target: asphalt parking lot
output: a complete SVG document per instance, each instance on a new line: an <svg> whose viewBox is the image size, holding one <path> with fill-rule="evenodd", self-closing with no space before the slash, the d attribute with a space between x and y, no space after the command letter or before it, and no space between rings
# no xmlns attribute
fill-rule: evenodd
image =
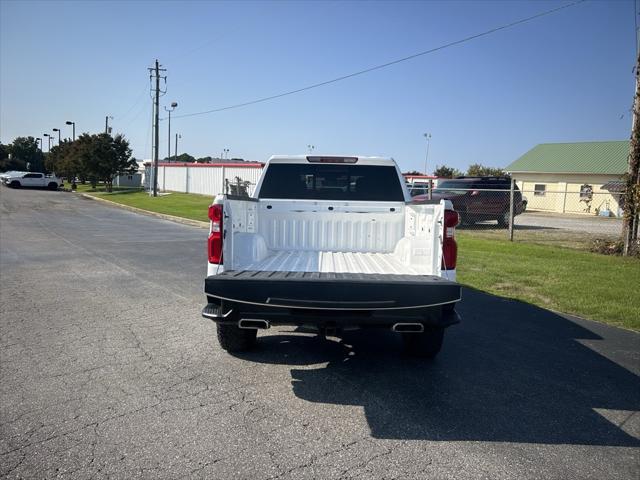
<svg viewBox="0 0 640 480"><path fill-rule="evenodd" d="M637 479L640 473L640 335L467 289L459 309L464 322L449 329L442 353L434 363L403 357L398 339L390 332L366 333L325 340L276 328L261 334L257 351L233 357L216 346L214 325L200 317L202 284L206 269L205 230L120 210L68 193L1 188L0 199L0 475L9 478L95 478L386 479L451 478Z"/></svg>

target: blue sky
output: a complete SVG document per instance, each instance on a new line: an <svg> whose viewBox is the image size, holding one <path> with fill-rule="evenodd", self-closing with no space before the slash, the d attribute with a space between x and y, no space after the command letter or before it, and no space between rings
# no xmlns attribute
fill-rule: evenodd
<svg viewBox="0 0 640 480"><path fill-rule="evenodd" d="M77 121L77 133L103 131L105 115L111 115L114 131L126 134L137 158L151 158L151 104L147 69L157 57L168 70L167 95L161 99L163 105L178 101L177 115L222 107L306 86L447 43L569 2L548 1L384 2L80 2L1 1L0 6L0 140L6 144L19 135L39 136L57 127L70 136L65 120ZM245 108L172 120L172 131L183 135L178 150L197 156L216 155L228 147L232 156L261 161L273 154L306 153L308 144L316 145L316 153L394 156L404 170L423 169L426 149L425 132L432 133L428 170L438 163L463 168L474 162L503 167L538 143L628 139L630 130L635 58L634 5L632 0L591 1L472 42L321 88ZM160 156L167 153L167 124L161 121Z"/></svg>

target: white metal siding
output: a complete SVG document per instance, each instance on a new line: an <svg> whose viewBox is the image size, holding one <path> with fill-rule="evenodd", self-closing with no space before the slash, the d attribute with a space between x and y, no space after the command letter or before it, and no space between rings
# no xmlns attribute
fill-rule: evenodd
<svg viewBox="0 0 640 480"><path fill-rule="evenodd" d="M252 194L256 184L262 172L262 168L250 167L202 166L158 166L158 188L161 190L209 195L213 196L224 192L224 178L233 184L238 176L243 181L250 181L249 194ZM147 165L146 170L145 187L152 187L147 180L152 178L152 167Z"/></svg>

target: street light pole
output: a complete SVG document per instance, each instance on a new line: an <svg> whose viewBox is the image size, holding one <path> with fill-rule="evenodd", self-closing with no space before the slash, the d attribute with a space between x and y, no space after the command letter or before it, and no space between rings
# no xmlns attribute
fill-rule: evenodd
<svg viewBox="0 0 640 480"><path fill-rule="evenodd" d="M53 128L52 131L57 132L58 132L58 145L60 145L61 141L61 130L57 128Z"/></svg>
<svg viewBox="0 0 640 480"><path fill-rule="evenodd" d="M75 122L70 121L66 121L66 125L72 125L73 129L73 141L75 141Z"/></svg>
<svg viewBox="0 0 640 480"><path fill-rule="evenodd" d="M105 133L108 134L110 133L110 131L108 123L110 119L113 120L113 117L107 115L105 118Z"/></svg>
<svg viewBox="0 0 640 480"><path fill-rule="evenodd" d="M47 133L44 133L43 136L48 138L48 152L50 152L51 146L51 135Z"/></svg>
<svg viewBox="0 0 640 480"><path fill-rule="evenodd" d="M168 152L167 159L170 160L171 154L171 112L178 106L177 102L172 102L171 105L171 109L167 109L165 105L164 110L168 112Z"/></svg>
<svg viewBox="0 0 640 480"><path fill-rule="evenodd" d="M427 175L428 175L427 170L427 166L429 151L431 135L430 133L424 133L424 137L425 137L427 141L427 145L426 152L425 161L424 174Z"/></svg>

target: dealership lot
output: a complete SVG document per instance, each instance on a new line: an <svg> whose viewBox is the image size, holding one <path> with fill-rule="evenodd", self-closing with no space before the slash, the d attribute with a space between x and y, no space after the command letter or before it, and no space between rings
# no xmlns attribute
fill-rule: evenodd
<svg viewBox="0 0 640 480"><path fill-rule="evenodd" d="M640 335L544 310L536 307L466 289L461 307L463 323L450 329L442 355L433 363L402 357L398 340L389 331L322 340L280 329L261 334L259 350L236 357L223 353L214 340L214 325L199 317L204 301L202 284L206 269L205 230L123 211L64 192L1 189L0 196L0 270L2 286L0 304L0 474L7 477L286 478L636 478L640 472L638 455L640 444Z"/></svg>

